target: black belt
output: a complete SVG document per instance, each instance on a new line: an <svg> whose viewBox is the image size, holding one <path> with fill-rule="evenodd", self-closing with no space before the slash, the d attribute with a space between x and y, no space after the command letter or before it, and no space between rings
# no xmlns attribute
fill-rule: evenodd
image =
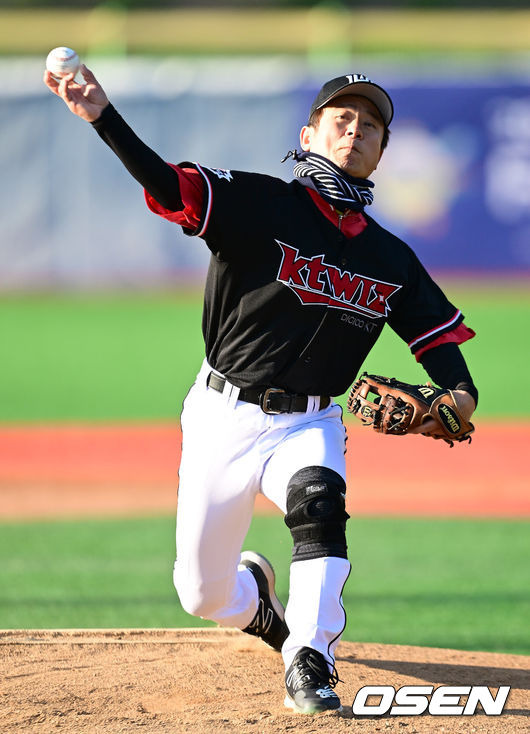
<svg viewBox="0 0 530 734"><path fill-rule="evenodd" d="M308 395L293 394L289 393L282 389L276 388L257 389L257 388L240 389L238 399L247 402L260 406L263 411L268 414L278 414L285 413L306 412L308 404ZM210 372L207 379L207 386L208 386L219 392L223 392L227 380L214 372ZM322 410L328 407L331 403L331 399L328 395L319 397L319 409Z"/></svg>

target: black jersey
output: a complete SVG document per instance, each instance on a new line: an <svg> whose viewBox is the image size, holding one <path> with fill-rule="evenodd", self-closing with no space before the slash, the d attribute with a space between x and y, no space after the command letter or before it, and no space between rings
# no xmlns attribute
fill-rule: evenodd
<svg viewBox="0 0 530 734"><path fill-rule="evenodd" d="M297 181L288 182L266 175L196 166L206 182L200 226L191 234L203 237L212 254L206 282L203 327L208 363L240 388L274 386L296 393L336 396L346 392L387 321L413 352L456 327L464 317L447 299L406 244L366 216L368 225L363 232L349 240L316 208L304 186Z"/></svg>

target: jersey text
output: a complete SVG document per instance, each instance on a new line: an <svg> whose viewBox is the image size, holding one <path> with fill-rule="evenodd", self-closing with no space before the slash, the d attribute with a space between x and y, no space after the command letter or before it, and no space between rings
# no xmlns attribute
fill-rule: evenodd
<svg viewBox="0 0 530 734"><path fill-rule="evenodd" d="M367 277L356 273L352 274L324 261L324 255L318 255L311 258L300 256L298 249L276 240L282 251L282 259L277 279L295 292L304 305L318 304L340 309L354 311L370 318L386 317L391 309L388 300L401 286Z"/></svg>

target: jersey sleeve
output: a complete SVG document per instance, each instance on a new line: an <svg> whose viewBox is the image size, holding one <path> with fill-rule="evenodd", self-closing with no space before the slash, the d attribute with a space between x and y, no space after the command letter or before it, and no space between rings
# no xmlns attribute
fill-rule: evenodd
<svg viewBox="0 0 530 734"><path fill-rule="evenodd" d="M184 235L201 237L214 255L223 259L228 259L239 252L238 235L249 231L255 224L252 205L263 176L210 167L194 162L184 161L172 166L179 176L180 195L185 207L180 211L171 211L166 209L145 191L145 196L148 207L154 212L166 219L182 226Z"/></svg>
<svg viewBox="0 0 530 734"><path fill-rule="evenodd" d="M148 192L144 190L144 194L147 206L151 211L167 220L183 227L185 231L188 230L195 231L200 224L203 207L204 193L204 179L196 169L169 164L176 171L179 176L179 183L181 198L184 204L184 209L177 211L172 211L167 209L157 202Z"/></svg>
<svg viewBox="0 0 530 734"><path fill-rule="evenodd" d="M185 171L189 165L195 173L196 181L200 177L203 189L202 206L197 224L194 229L184 229L184 234L202 238L214 256L222 260L228 261L239 256L241 248L241 240L249 240L249 235L257 225L255 210L257 201L264 196L267 190L265 181L274 179L258 174L211 167L195 162L186 162L178 163ZM265 224L259 223L262 228Z"/></svg>
<svg viewBox="0 0 530 734"><path fill-rule="evenodd" d="M409 249L410 261L406 287L403 290L402 296L394 311L389 314L388 322L392 329L406 342L418 362L423 353L429 349L445 343L453 343L460 344L475 336L475 332L463 323L465 315L449 301L441 289L432 279L413 252Z"/></svg>

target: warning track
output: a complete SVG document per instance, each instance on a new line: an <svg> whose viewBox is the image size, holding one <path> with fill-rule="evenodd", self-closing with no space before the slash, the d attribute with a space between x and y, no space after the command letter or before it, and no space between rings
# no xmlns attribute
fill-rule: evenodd
<svg viewBox="0 0 530 734"><path fill-rule="evenodd" d="M95 515L135 515L147 513L171 513L175 511L181 441L180 430L176 424L75 425L0 425L0 519ZM348 511L354 515L401 515L497 517L530 517L529 473L526 455L530 441L530 421L516 423L480 423L471 444L459 444L451 449L445 443L420 436L392 437L378 435L362 426L349 424L347 449ZM260 511L272 511L272 507L262 498L258 498Z"/></svg>

